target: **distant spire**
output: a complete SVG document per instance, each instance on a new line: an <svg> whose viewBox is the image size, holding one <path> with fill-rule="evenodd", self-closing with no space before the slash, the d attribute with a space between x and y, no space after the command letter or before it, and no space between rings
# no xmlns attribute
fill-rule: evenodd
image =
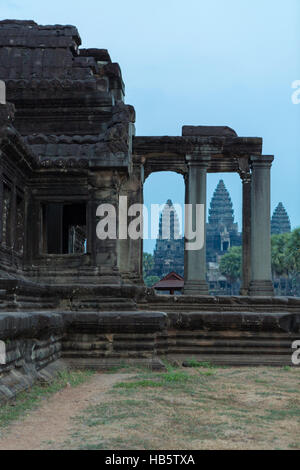
<svg viewBox="0 0 300 470"><path fill-rule="evenodd" d="M218 184L215 190L212 198L210 203L209 216L209 224L213 225L217 225L223 223L226 225L230 225L234 223L234 212L232 206L232 202L229 193L226 188L223 180L221 179Z"/></svg>
<svg viewBox="0 0 300 470"><path fill-rule="evenodd" d="M180 228L179 219L176 211L171 200L169 198L166 203L160 216L159 227L159 238L166 238L166 234L169 234L168 239L172 240L181 238L180 232ZM164 230L163 227L163 221L164 223Z"/></svg>
<svg viewBox="0 0 300 470"><path fill-rule="evenodd" d="M291 225L289 217L287 212L282 203L280 201L273 213L273 214L271 222L271 234L279 234L291 232Z"/></svg>

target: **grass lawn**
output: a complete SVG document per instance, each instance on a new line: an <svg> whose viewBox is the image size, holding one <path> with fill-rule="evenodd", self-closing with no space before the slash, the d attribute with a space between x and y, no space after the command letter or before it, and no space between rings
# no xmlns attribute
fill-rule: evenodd
<svg viewBox="0 0 300 470"><path fill-rule="evenodd" d="M4 428L12 422L22 417L31 410L37 408L44 400L68 386L75 387L83 383L95 373L89 370L85 371L67 371L67 370L59 373L55 379L50 383L38 384L33 386L30 390L20 393L13 401L0 405L0 435Z"/></svg>
<svg viewBox="0 0 300 470"><path fill-rule="evenodd" d="M68 431L60 442L52 440L50 448L73 449L157 450L232 449L300 449L300 368L248 367L214 367L206 363L200 364L191 358L188 362L189 367L174 367L166 363L167 372L154 372L144 369L125 368L109 374L96 374L91 378L91 372L72 372L47 387L37 387L17 398L15 406L6 405L0 409L0 425L5 426L34 407L40 406L42 399L65 387L67 382L75 386L89 379L89 387L92 395L74 413L69 420ZM109 375L114 379L106 391L100 393L101 382L110 380Z"/></svg>
<svg viewBox="0 0 300 470"><path fill-rule="evenodd" d="M300 449L300 370L288 368L215 368L207 364L198 364L191 359L192 368L174 368L169 365L167 373L155 373L141 370L135 377L115 384L107 396L105 401L88 407L78 416L73 419L76 430L65 444L69 448L92 449L252 449Z"/></svg>

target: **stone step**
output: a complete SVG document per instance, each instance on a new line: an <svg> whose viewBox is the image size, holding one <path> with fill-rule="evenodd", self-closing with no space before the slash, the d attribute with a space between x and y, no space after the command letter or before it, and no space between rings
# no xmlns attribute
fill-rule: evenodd
<svg viewBox="0 0 300 470"><path fill-rule="evenodd" d="M205 354L224 355L228 354L235 355L261 355L270 354L270 349L265 348L261 347L254 348L240 347L236 347L233 345L230 347L216 347L212 346L208 347L183 347L157 348L159 354L184 354L188 356L198 354ZM285 348L279 347L275 349L277 350L271 349L272 355L279 355L277 354L292 356L292 349L287 347Z"/></svg>

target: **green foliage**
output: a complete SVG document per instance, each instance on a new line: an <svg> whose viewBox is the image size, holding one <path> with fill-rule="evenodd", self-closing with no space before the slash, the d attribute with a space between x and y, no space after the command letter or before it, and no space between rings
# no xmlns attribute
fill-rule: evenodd
<svg viewBox="0 0 300 470"><path fill-rule="evenodd" d="M148 253L143 253L143 274L144 278L149 276L152 269L153 269L154 263L154 259L152 254Z"/></svg>
<svg viewBox="0 0 300 470"><path fill-rule="evenodd" d="M154 259L152 254L148 253L143 253L143 276L145 284L147 287L151 287L157 282L160 280L159 277L151 274L152 271L154 266Z"/></svg>
<svg viewBox="0 0 300 470"><path fill-rule="evenodd" d="M148 380L144 379L145 380L141 380L132 382L121 382L115 385L114 384L114 388L118 388L133 389L148 387L161 387L162 385L162 383L157 381L152 380Z"/></svg>
<svg viewBox="0 0 300 470"><path fill-rule="evenodd" d="M287 242L286 254L286 258L287 266L289 273L299 275L300 271L300 228L297 228L290 233Z"/></svg>
<svg viewBox="0 0 300 470"><path fill-rule="evenodd" d="M272 268L274 273L278 275L290 274L291 275L300 274L300 228L298 228L289 233L277 235L273 235L271 240L272 246Z"/></svg>
<svg viewBox="0 0 300 470"><path fill-rule="evenodd" d="M214 369L215 367L214 365L208 362L200 362L195 359L196 358L193 358L186 360L184 364L187 367L201 368Z"/></svg>
<svg viewBox="0 0 300 470"><path fill-rule="evenodd" d="M151 287L160 280L158 276L149 276L144 278L144 282L147 287Z"/></svg>
<svg viewBox="0 0 300 470"><path fill-rule="evenodd" d="M242 249L239 245L231 248L221 259L219 268L221 273L232 283L236 281L241 277L242 252Z"/></svg>
<svg viewBox="0 0 300 470"><path fill-rule="evenodd" d="M298 228L289 233L277 235L273 235L271 239L272 253L272 271L274 276L283 277L290 281L292 288L292 295L300 295L300 228Z"/></svg>
<svg viewBox="0 0 300 470"><path fill-rule="evenodd" d="M288 274L288 269L286 257L287 246L290 238L290 233L283 233L285 234L273 235L271 238L271 242L272 264L272 272L279 276L283 276Z"/></svg>
<svg viewBox="0 0 300 470"><path fill-rule="evenodd" d="M142 378L142 380L125 382L120 382L113 386L116 389L121 388L129 390L130 389L147 388L151 387L155 388L160 387L168 387L174 384L178 384L186 383L190 379L188 375L184 372L176 370L170 368L167 372L154 375L150 373L145 377L147 378ZM153 379L150 378L153 377Z"/></svg>
<svg viewBox="0 0 300 470"><path fill-rule="evenodd" d="M272 270L274 276L291 278L295 285L295 293L299 288L300 266L300 228L298 228L289 233L287 233L271 236L271 250ZM242 247L233 247L221 258L219 271L232 283L241 277L242 253Z"/></svg>

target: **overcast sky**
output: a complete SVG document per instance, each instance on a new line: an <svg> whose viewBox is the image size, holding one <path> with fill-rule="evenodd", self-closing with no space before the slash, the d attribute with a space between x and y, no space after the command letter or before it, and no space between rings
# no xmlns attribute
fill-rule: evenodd
<svg viewBox="0 0 300 470"><path fill-rule="evenodd" d="M180 135L182 125L229 125L241 136L264 137L263 153L276 155L272 170L272 212L279 201L283 202L290 216L293 227L300 226L300 106L292 103L292 83L300 78L300 0L128 0L42 1L30 0L0 0L0 18L32 19L41 24L73 24L78 27L84 47L108 48L113 60L121 65L126 88L126 102L134 105L137 113L137 135ZM163 203L169 198L182 204L184 191L182 177L168 173L151 175L145 186L145 203ZM231 194L237 220L241 225L241 185L237 175L221 174ZM221 175L208 175L208 199L209 201ZM144 242L147 251L153 250L153 242Z"/></svg>

